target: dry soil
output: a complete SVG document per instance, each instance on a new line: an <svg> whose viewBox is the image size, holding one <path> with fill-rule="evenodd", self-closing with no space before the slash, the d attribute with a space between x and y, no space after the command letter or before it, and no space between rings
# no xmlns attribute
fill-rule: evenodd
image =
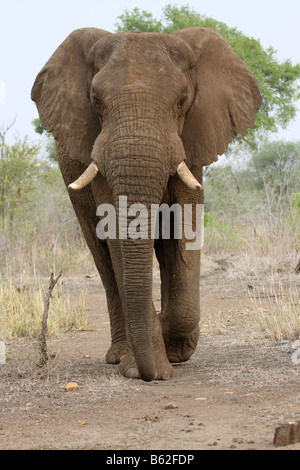
<svg viewBox="0 0 300 470"><path fill-rule="evenodd" d="M104 364L104 356L110 344L109 324L104 290L97 275L63 278L75 298L80 290L86 290L86 313L89 323L84 331L62 332L49 338L47 344L51 359L43 371L36 367L36 339L19 339L8 343L8 356L6 364L0 366L0 449L61 449L134 450L273 449L274 430L279 424L300 419L300 366L292 362L292 341L272 342L258 331L251 314L252 303L248 292L257 286L247 279L229 278L223 268L205 274L201 281L201 335L197 351L187 363L174 365L174 374L171 380L147 383L137 380L130 380L118 375L117 366ZM159 275L156 271L154 278L154 297L159 309ZM69 382L77 382L78 389L67 393L64 387ZM300 450L300 443L284 448ZM172 401L173 409L167 406Z"/></svg>

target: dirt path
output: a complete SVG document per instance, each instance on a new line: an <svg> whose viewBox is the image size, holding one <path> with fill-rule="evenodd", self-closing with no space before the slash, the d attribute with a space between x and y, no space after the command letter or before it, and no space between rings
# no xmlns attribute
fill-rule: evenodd
<svg viewBox="0 0 300 470"><path fill-rule="evenodd" d="M104 357L110 343L109 326L104 293L98 277L84 278L84 284L88 293L86 306L88 325L86 331L60 334L48 340L48 348L53 357L43 378L32 362L34 342L27 339L10 342L7 365L0 365L0 449L76 449L119 450L123 449L156 450L235 449L274 449L272 442L275 427L280 423L300 419L300 365L294 365L291 359L291 342L273 343L259 335L250 315L252 305L247 293L247 282L227 279L219 275L202 279L202 305L201 337L197 351L188 363L175 365L174 377L167 382L149 383L126 379L118 375L116 367L104 363ZM83 279L72 279L68 283L75 293L83 285ZM78 391L64 392L64 386L71 381L79 383ZM159 283L156 277L155 292L159 300ZM165 409L170 402L176 403L177 408ZM287 448L300 450L300 443Z"/></svg>

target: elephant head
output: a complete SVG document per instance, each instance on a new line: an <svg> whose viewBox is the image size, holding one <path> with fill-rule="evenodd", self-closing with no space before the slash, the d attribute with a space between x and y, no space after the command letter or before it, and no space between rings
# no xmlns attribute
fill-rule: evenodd
<svg viewBox="0 0 300 470"><path fill-rule="evenodd" d="M169 34L132 32L112 34L99 29L87 28L74 31L58 48L37 77L32 90L32 99L36 102L43 126L52 133L64 157L80 161L87 169L81 177L70 185L70 191L84 187L99 173L105 178L117 208L119 196L127 195L128 204L141 203L148 207L152 204L160 203L169 181L177 173L189 187L196 189L201 187L188 168L209 165L217 159L237 134L245 135L254 124L256 115L261 103L261 97L255 80L244 64L220 35L206 28L189 28ZM152 307L152 264L153 240L135 240L123 239L121 245L125 314L129 338L140 375L145 380L153 380L155 373L152 346L149 330Z"/></svg>

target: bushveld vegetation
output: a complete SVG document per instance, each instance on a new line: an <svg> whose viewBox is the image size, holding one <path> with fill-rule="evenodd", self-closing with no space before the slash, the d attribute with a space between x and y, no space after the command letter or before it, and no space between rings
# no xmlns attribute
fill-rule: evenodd
<svg viewBox="0 0 300 470"><path fill-rule="evenodd" d="M256 77L263 96L263 104L247 143L237 138L219 162L205 169L204 178L205 204L205 237L204 250L205 256L229 259L229 274L241 276L262 276L293 272L299 260L300 242L300 142L287 142L274 139L274 133L289 124L296 114L296 104L299 97L298 80L300 76L300 64L293 66L289 60L279 63L272 48L264 50L259 41L248 37L236 29L201 15L187 6L179 8L167 5L160 20L153 18L151 14L135 8L120 15L116 27L117 31L131 30L168 32L191 26L208 26L222 34L245 62ZM91 269L92 261L77 222L58 168L53 140L42 128L39 119L33 121L37 133L46 135L46 143L31 145L26 138L16 137L13 144L7 144L7 136L11 126L2 127L0 134L0 260L1 278L0 303L11 307L0 312L1 320L14 311L11 303L28 304L32 316L34 311L26 289L20 292L11 280L16 276L48 275L50 271L74 272L77 267ZM0 330L0 337L14 337L21 333L9 328ZM21 331L28 335L29 330L22 326ZM300 325L298 308L296 316ZM35 301L40 306L40 298Z"/></svg>
<svg viewBox="0 0 300 470"><path fill-rule="evenodd" d="M37 336L40 328L47 282L50 272L57 272L61 270L66 274L70 268L74 269L79 264L83 267L85 263L89 264L88 251L83 240L56 162L50 161L41 145L31 145L26 138L15 137L13 144L7 145L6 140L9 127L0 131L0 339L10 340L22 336ZM51 334L59 329L83 328L85 324L83 296L71 301L70 293L61 284L55 290L51 299L47 334Z"/></svg>

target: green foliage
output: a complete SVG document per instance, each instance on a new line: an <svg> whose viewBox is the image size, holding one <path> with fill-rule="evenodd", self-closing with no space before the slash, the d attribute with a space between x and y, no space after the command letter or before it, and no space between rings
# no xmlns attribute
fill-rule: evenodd
<svg viewBox="0 0 300 470"><path fill-rule="evenodd" d="M38 154L40 151L40 145L29 145L25 139L23 140L16 140L13 145L6 145L4 141L0 142L0 206L1 222L2 228L8 228L12 233L18 225L23 223L22 212L25 206L29 204L30 200L30 196L40 169L40 165L38 159Z"/></svg>
<svg viewBox="0 0 300 470"><path fill-rule="evenodd" d="M296 193L293 193L291 196L291 200L292 206L299 214L300 216L300 191Z"/></svg>
<svg viewBox="0 0 300 470"><path fill-rule="evenodd" d="M45 132L46 132L43 127L39 118L37 118L33 120L32 123L35 129L35 133L36 132L41 135Z"/></svg>
<svg viewBox="0 0 300 470"><path fill-rule="evenodd" d="M117 32L126 31L132 31L155 32L161 32L163 27L161 21L154 19L152 13L149 13L143 10L141 12L139 8L136 7L131 10L125 9L123 14L117 18L120 18L124 26L122 26L116 23L117 28Z"/></svg>
<svg viewBox="0 0 300 470"><path fill-rule="evenodd" d="M163 10L162 20L155 19L152 14L144 10L141 11L137 6L130 11L129 9L125 9L123 14L120 15L116 18L120 21L115 24L118 32L131 31L158 32L169 33L176 30L194 26L199 26L199 22L201 22L204 17L203 17L188 6L183 6L180 8L168 4Z"/></svg>
<svg viewBox="0 0 300 470"><path fill-rule="evenodd" d="M298 80L300 76L300 64L292 65L291 61L287 60L281 63L276 59L276 53L272 47L265 50L259 40L246 36L236 28L231 28L224 23L200 14L187 5L179 7L168 4L163 10L162 19L158 20L153 18L152 14L135 8L131 11L127 10L117 18L120 22L116 23L117 31L154 31L168 33L189 27L208 27L216 31L226 39L237 54L246 64L257 80L263 98L263 102L254 127L250 134L266 131L275 132L280 128L284 128L295 118L297 110L296 103L300 97Z"/></svg>
<svg viewBox="0 0 300 470"><path fill-rule="evenodd" d="M295 193L292 193L291 198L291 219L296 221L297 224L298 222L298 227L299 229L300 221L300 191L299 191Z"/></svg>
<svg viewBox="0 0 300 470"><path fill-rule="evenodd" d="M42 272L47 273L51 270L67 270L78 263L83 266L88 257L88 251L83 240L78 223L69 200L66 188L57 165L45 158L43 150L41 145L30 145L26 139L21 140L17 138L12 145L5 144L5 136L10 127L4 131L0 130L0 265L1 269L8 262L12 269L18 271L25 266L30 270L36 267Z"/></svg>
<svg viewBox="0 0 300 470"><path fill-rule="evenodd" d="M217 220L212 212L204 212L204 228L211 227L218 227L220 226L220 222Z"/></svg>
<svg viewBox="0 0 300 470"><path fill-rule="evenodd" d="M232 155L233 164L228 158L226 163L213 165L206 169L204 182L205 208L207 213L205 217L205 246L208 251L216 252L222 246L223 250L231 253L244 248L248 243L248 248L263 258L272 252L268 260L263 262L270 266L281 266L287 264L287 254L294 250L299 250L300 200L300 142L292 142L279 141L260 143L260 148L247 156L243 155L240 162L236 155ZM251 264L255 262L251 259Z"/></svg>
<svg viewBox="0 0 300 470"><path fill-rule="evenodd" d="M231 222L243 219L244 215L250 216L256 209L261 197L253 184L253 174L246 168L239 168L229 163L222 165L212 165L207 169L204 183L205 201L206 210L212 212L218 220L228 221L228 214L230 214Z"/></svg>
<svg viewBox="0 0 300 470"><path fill-rule="evenodd" d="M267 210L277 209L284 204L288 206L292 194L300 190L300 142L273 141L260 144L260 148L252 152L248 159L244 158L242 164L238 165L235 155L231 155L235 162L222 165L212 165L205 171L205 185L206 205L208 210L212 210L219 215L225 214L229 211L235 217L242 217L246 212L247 216L256 211L258 207L265 203L269 205Z"/></svg>
<svg viewBox="0 0 300 470"><path fill-rule="evenodd" d="M36 132L41 135L45 136L47 141L45 146L46 154L48 159L53 162L57 162L57 158L54 139L51 133L48 133L43 127L39 118L35 118L32 122Z"/></svg>
<svg viewBox="0 0 300 470"><path fill-rule="evenodd" d="M214 251L233 250L233 251L240 248L242 244L242 240L235 225L231 220L229 223L218 220L213 212L204 212L204 226L205 230L204 239L205 248L208 250Z"/></svg>
<svg viewBox="0 0 300 470"><path fill-rule="evenodd" d="M278 141L276 142L266 142L261 149L255 151L248 165L249 171L251 172L253 179L253 184L256 188L261 189L267 186L271 186L278 197L284 194L291 194L295 187L299 186L300 170L300 142L292 142Z"/></svg>

